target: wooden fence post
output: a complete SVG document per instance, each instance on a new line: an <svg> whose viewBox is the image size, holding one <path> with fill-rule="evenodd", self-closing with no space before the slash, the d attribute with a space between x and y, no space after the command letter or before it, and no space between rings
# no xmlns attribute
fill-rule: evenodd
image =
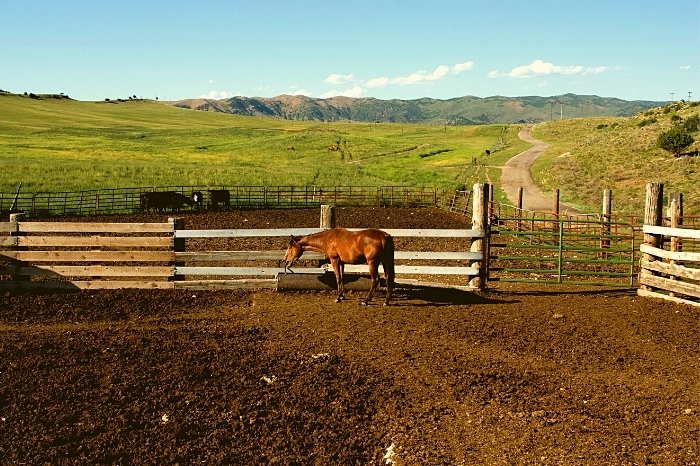
<svg viewBox="0 0 700 466"><path fill-rule="evenodd" d="M336 227L335 208L333 205L321 205L320 224L320 228L326 229L330 229Z"/></svg>
<svg viewBox="0 0 700 466"><path fill-rule="evenodd" d="M682 223L682 206L683 198L682 193L674 193L670 198L669 206L670 228L678 228ZM671 236L670 249L673 252L680 252L682 249L682 239L676 236ZM670 264L675 265L679 263L675 260L669 260ZM670 275L669 279L674 280L676 279L676 275ZM668 295L673 297L677 294L671 291Z"/></svg>
<svg viewBox="0 0 700 466"><path fill-rule="evenodd" d="M179 238L175 237L175 231L185 229L185 218L169 218L168 221L169 223L173 224L173 253L182 252L186 252L186 238ZM178 275L173 271L172 281L184 281L186 276L182 275ZM173 267L184 266L186 262L173 260Z"/></svg>
<svg viewBox="0 0 700 466"><path fill-rule="evenodd" d="M486 277L487 269L486 265L488 261L487 253L488 219L488 214L489 184L475 184L473 187L473 202L472 229L484 231L484 237L474 239L470 247L471 252L482 252L482 259L479 261L474 261L469 265L479 269L479 274L470 279L469 286L472 288L484 289L486 285Z"/></svg>
<svg viewBox="0 0 700 466"><path fill-rule="evenodd" d="M601 233L600 246L601 249L610 248L610 239L611 229L610 225L612 209L612 189L605 189L603 192L602 215ZM602 252L601 255L603 259L608 259L608 252Z"/></svg>
<svg viewBox="0 0 700 466"><path fill-rule="evenodd" d="M20 231L19 222L25 221L26 213L16 213L14 214L10 214L9 219L10 223L14 223L14 231L10 231L10 236L17 237L26 235L26 233ZM20 275L20 270L22 266L22 261L18 260L12 260L14 267L12 278L15 281L29 281L30 277L26 275ZM27 246L20 246L18 245L14 247L14 251L24 251L28 250ZM16 239L19 245L19 238Z"/></svg>
<svg viewBox="0 0 700 466"><path fill-rule="evenodd" d="M662 222L663 186L661 183L648 183L646 187L645 212L644 219L644 225L661 226ZM644 243L653 247L657 248L661 246L661 239L659 235L644 233ZM655 256L645 253L641 257L647 261L652 261L656 260ZM649 290L652 288L646 285L641 285L641 289L645 290ZM642 273L653 273L642 269Z"/></svg>
<svg viewBox="0 0 700 466"><path fill-rule="evenodd" d="M682 226L683 222L683 193L675 193L670 200L670 206L669 210L670 224L671 228L678 228ZM678 252L682 251L682 239L675 236L671 238L671 251Z"/></svg>

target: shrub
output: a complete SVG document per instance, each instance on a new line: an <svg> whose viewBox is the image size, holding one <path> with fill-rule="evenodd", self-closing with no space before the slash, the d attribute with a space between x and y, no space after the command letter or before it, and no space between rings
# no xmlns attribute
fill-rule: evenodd
<svg viewBox="0 0 700 466"><path fill-rule="evenodd" d="M676 157L680 156L684 149L690 146L694 141L693 137L687 132L683 126L676 126L669 130L661 134L660 134L657 142L659 147L669 152L673 153Z"/></svg>
<svg viewBox="0 0 700 466"><path fill-rule="evenodd" d="M685 120L683 127L687 132L692 133L700 131L700 115L696 114Z"/></svg>
<svg viewBox="0 0 700 466"><path fill-rule="evenodd" d="M650 118L648 118L643 120L638 123L638 127L641 127L639 128L646 126L650 124L656 123L658 120L654 117Z"/></svg>

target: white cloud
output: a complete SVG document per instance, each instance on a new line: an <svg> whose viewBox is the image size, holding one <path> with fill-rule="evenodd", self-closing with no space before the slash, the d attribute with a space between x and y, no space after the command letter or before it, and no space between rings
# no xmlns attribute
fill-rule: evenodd
<svg viewBox="0 0 700 466"><path fill-rule="evenodd" d="M468 61L463 63L457 64L455 64L452 68L453 73L458 74L462 72L467 71L474 69L475 65L473 61Z"/></svg>
<svg viewBox="0 0 700 466"><path fill-rule="evenodd" d="M333 84L341 84L350 82L354 79L354 75L352 73L350 74L345 75L337 74L332 74L328 76L325 80L326 83Z"/></svg>
<svg viewBox="0 0 700 466"><path fill-rule="evenodd" d="M508 72L502 72L495 70L488 73L487 77L492 78L508 77L513 78L529 78L537 76L562 75L581 75L600 74L615 69L605 66L585 67L581 65L568 65L566 66L558 65L538 59L527 65L523 65L515 67Z"/></svg>
<svg viewBox="0 0 700 466"><path fill-rule="evenodd" d="M356 97L361 97L365 94L366 90L362 86L358 85L354 85L354 86L348 89L341 91L333 90L325 93L320 96L320 98L328 98L340 96L353 97L358 98Z"/></svg>
<svg viewBox="0 0 700 466"><path fill-rule="evenodd" d="M391 84L406 85L433 82L442 79L450 73L451 68L449 66L439 65L431 74L426 71L418 71L406 76L397 77L390 80Z"/></svg>
<svg viewBox="0 0 700 466"><path fill-rule="evenodd" d="M392 84L405 85L414 84L426 81L427 71L418 71L404 77L396 77L390 80Z"/></svg>
<svg viewBox="0 0 700 466"><path fill-rule="evenodd" d="M389 84L391 80L387 77L381 77L377 78L374 78L369 80L365 83L366 87L370 88L383 87Z"/></svg>
<svg viewBox="0 0 700 466"><path fill-rule="evenodd" d="M339 85L337 84L356 83L351 87L342 91L334 90L329 91L319 96L322 98L328 98L338 96L360 97L366 94L367 89L383 87L390 85L396 85L400 86L418 84L429 84L440 80L451 74L455 75L470 70L474 69L475 65L473 61L468 61L450 66L444 65L437 66L434 71L430 72L423 70L417 71L405 76L389 77L383 76L370 79L364 82L356 81L354 74L330 74L324 81L325 83Z"/></svg>
<svg viewBox="0 0 700 466"><path fill-rule="evenodd" d="M437 67L434 72L427 76L425 80L431 81L435 81L440 79L447 75L450 71L450 67L442 65Z"/></svg>
<svg viewBox="0 0 700 466"><path fill-rule="evenodd" d="M681 66L680 69L684 71L687 71L691 69L691 66L689 65L683 65L685 66Z"/></svg>
<svg viewBox="0 0 700 466"><path fill-rule="evenodd" d="M601 66L595 66L597 67L592 67L586 68L583 73L584 74L600 74L610 70L610 68L609 67Z"/></svg>
<svg viewBox="0 0 700 466"><path fill-rule="evenodd" d="M208 94L198 96L198 98L211 99L217 100L222 99L230 98L234 96L234 94L229 91L210 90Z"/></svg>

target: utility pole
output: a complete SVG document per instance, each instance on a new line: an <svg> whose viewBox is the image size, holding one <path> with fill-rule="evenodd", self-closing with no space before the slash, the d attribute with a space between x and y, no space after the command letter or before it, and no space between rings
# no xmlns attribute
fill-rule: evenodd
<svg viewBox="0 0 700 466"><path fill-rule="evenodd" d="M691 101L691 95L692 91L688 91L688 103L692 102Z"/></svg>
<svg viewBox="0 0 700 466"><path fill-rule="evenodd" d="M671 97L671 102L675 101L674 100L674 92L672 92L670 93Z"/></svg>
<svg viewBox="0 0 700 466"><path fill-rule="evenodd" d="M553 121L553 110L555 103L554 101L550 101L550 121Z"/></svg>

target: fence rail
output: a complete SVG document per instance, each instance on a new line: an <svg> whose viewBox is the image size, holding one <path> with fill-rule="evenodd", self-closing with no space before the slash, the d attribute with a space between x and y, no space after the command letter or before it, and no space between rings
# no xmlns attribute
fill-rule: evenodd
<svg viewBox="0 0 700 466"><path fill-rule="evenodd" d="M684 252L677 246L668 250L663 248L664 244L680 245L684 239L693 240L700 240L700 230L695 230L657 226L653 225L645 225L643 230L645 234L654 236L659 247L649 244L641 244L641 251L644 255L641 261L640 285L643 285L637 292L642 296L655 297L696 306L700 306L700 252Z"/></svg>

